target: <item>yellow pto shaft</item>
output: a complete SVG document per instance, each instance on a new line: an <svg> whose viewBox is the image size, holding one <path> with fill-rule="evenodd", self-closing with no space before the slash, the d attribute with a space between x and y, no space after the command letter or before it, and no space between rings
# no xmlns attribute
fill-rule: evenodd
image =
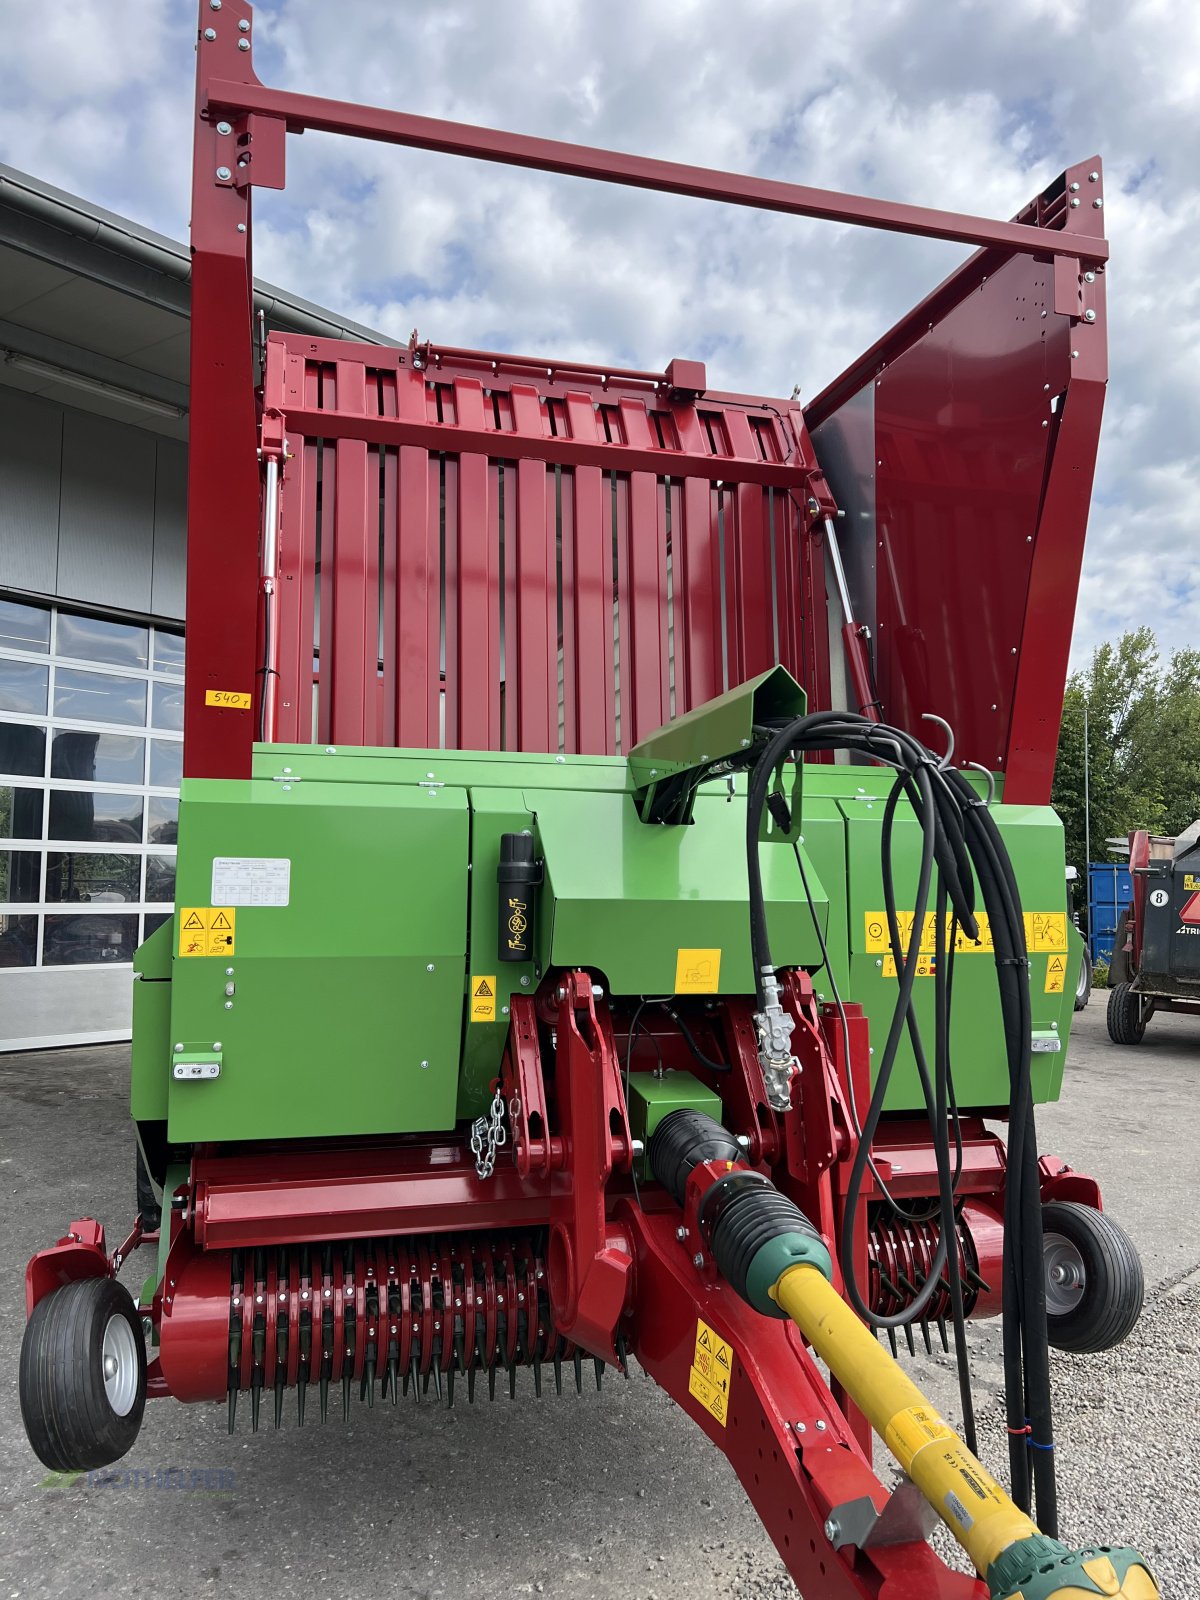
<svg viewBox="0 0 1200 1600"><path fill-rule="evenodd" d="M1095 1596L1158 1600L1159 1592L1147 1564L1135 1550L1100 1547L1074 1551L1040 1533L1033 1521L1013 1502L838 1294L816 1265L799 1264L783 1270L769 1293L780 1309L791 1318L958 1541L989 1585L993 1600L1091 1600Z"/></svg>

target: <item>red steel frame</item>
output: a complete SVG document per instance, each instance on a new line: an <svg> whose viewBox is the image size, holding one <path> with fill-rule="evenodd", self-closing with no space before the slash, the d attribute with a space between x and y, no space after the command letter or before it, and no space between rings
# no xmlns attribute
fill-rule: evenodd
<svg viewBox="0 0 1200 1600"><path fill-rule="evenodd" d="M670 712L685 709L717 688L713 553L716 484L746 536L726 543L725 632L730 682L754 670L762 640L764 486L795 520L776 539L796 557L784 565L779 656L794 663L816 706L830 699L822 522L834 510L807 433L891 369L903 378L940 324L970 314L971 295L1023 262L1039 276L1006 287L1041 294L1047 411L1019 564L1007 549L991 589L1005 598L1003 639L979 623L982 549L950 577L922 569L921 585L935 614L963 617L958 755L1005 771L1007 801L1044 802L1049 793L1105 378L1103 187L1098 161L1074 168L1007 223L480 129L266 88L253 73L253 12L245 0L228 0L218 14L200 8L192 211L193 281L185 772L191 776L248 776L264 675L260 614L261 454L283 466L279 591L300 591L316 533L313 458L318 438L340 486L321 506L338 551L335 606L323 608L321 739L555 749L560 715L567 749L608 750L616 743L611 684L583 664L609 660L603 605L577 598L608 577L597 565L605 473L613 473L627 499L615 582L633 694L624 694L622 744ZM596 373L453 351L398 352L273 338L260 436L250 318L252 189L284 187L286 135L308 128L752 207L973 244L977 253L810 406L705 394L702 368L678 362L665 375ZM933 628L905 619L902 594L897 642L889 625L875 641L876 675L893 721L929 710L925 687L953 676ZM272 728L307 738L307 597L295 600ZM516 479L516 505L506 509L518 557L507 575L506 683L516 686L501 728L495 478L502 462ZM682 600L699 607L684 669L667 664L662 534L672 494ZM451 463L447 623L434 616L433 460ZM411 525L400 557L362 540L364 510ZM575 524L548 526L550 473L561 468ZM994 481L959 497L984 520L1009 471L1000 455ZM382 682L365 673L381 586L384 623ZM571 580L565 618L551 617L549 589L559 573ZM995 659L975 684L965 664L984 638ZM599 396L614 405L619 431L599 437ZM558 705L556 630L569 686ZM453 417L431 408L429 382L452 403ZM725 438L715 446L700 411L714 414ZM251 710L221 703L227 693L256 696ZM1004 361L991 361L989 382L1002 383ZM916 537L899 564L921 562ZM565 545L558 568L548 547L561 537ZM669 442L658 435L663 417L675 425ZM438 706L442 660L447 700Z"/></svg>
<svg viewBox="0 0 1200 1600"><path fill-rule="evenodd" d="M1100 209L1072 206L1071 174L1013 223L991 222L375 111L264 89L251 70L252 12L243 0L201 6L195 168L185 770L189 776L248 776L266 655L277 735L309 738L312 639L320 649L318 736L343 742L611 750L629 742L780 656L805 682L815 705L829 703L823 524L835 511L808 433L872 383L906 429L886 384L911 382L907 358L938 359L937 328L972 317L971 298L1026 259L1043 271L1070 339L1047 354L1045 392L1058 383L1036 503L1006 748L1008 798L1044 798L1058 721L1052 690L1062 681L1103 378ZM400 1294L399 1363L451 1376L455 1361L440 1323L456 1257L481 1263L464 1314L512 1364L518 1325L495 1309L525 1300L525 1348L539 1361L552 1333L619 1365L629 1336L641 1362L729 1457L799 1586L834 1600L982 1600L982 1583L948 1571L923 1540L835 1552L821 1530L831 1510L863 1496L884 1506L864 1419L823 1376L792 1326L759 1317L722 1285L702 1250L697 1201L715 1170L692 1173L681 1213L654 1187L638 1204L613 1005L582 971L553 974L514 1007L500 1084L512 1118L513 1149L485 1184L457 1139L195 1151L188 1181L172 1199L167 1264L150 1313L162 1339L149 1392L201 1398L298 1382L301 1336L345 1383L382 1361L390 1291ZM259 415L251 335L250 188L282 186L285 133L307 127L973 244L980 252L810 408L708 392L698 363L674 362L665 374L615 373L425 346L398 350L271 336ZM788 1112L768 1110L747 1001L725 999L702 1026L721 1030L730 1072L720 1086L729 1129L830 1240L840 1232L854 1138L849 1089L865 1104L869 1081L867 1024L858 1007L819 1008L807 975L782 975L800 1067ZM979 1119L966 1119L962 1189L978 1267L998 1250L1005 1150ZM83 1219L28 1264L28 1307L61 1282L115 1272L138 1230L110 1257L99 1225ZM861 1212L855 1250L860 1281L918 1277L930 1258L917 1231L871 1235ZM932 1154L923 1129L893 1122L877 1142L876 1163L900 1195L932 1192ZM716 1419L688 1390L698 1313L735 1352L727 1416ZM902 702L938 663L917 621L894 653L876 649L876 675ZM260 571L261 487L256 448L281 474L278 566ZM1043 1158L1043 1194L1100 1203L1094 1184ZM324 1241L361 1241L321 1276L286 1253ZM517 1258L501 1230L546 1230L546 1256ZM318 1289L337 1306L329 1348L310 1310ZM900 473L882 491L899 523L910 511ZM313 639L318 545L323 582L319 639ZM976 1273L980 1310L995 1311L996 1290ZM251 710L227 703L255 687Z"/></svg>

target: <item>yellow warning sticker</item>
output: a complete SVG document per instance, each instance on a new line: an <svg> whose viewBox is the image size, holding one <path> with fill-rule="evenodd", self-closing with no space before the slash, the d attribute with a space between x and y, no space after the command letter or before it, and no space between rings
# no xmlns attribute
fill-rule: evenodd
<svg viewBox="0 0 1200 1600"><path fill-rule="evenodd" d="M868 911L864 916L866 953L890 955L891 943L886 913L882 911ZM955 953L994 953L994 947L987 915L980 912L977 916L979 935L977 939L969 939L961 928L956 929ZM936 951L936 913L925 914L918 953L931 957ZM914 916L913 912L897 912L897 922L902 952L906 951L911 938ZM948 916L945 936L948 941L953 918Z"/></svg>
<svg viewBox="0 0 1200 1600"><path fill-rule="evenodd" d="M1048 959L1044 990L1046 994L1063 992L1065 981L1065 957L1060 955L1051 955Z"/></svg>
<svg viewBox="0 0 1200 1600"><path fill-rule="evenodd" d="M936 972L936 958L931 955L925 955L918 953L915 977L933 977ZM885 977L894 978L898 976L897 964L893 956L889 953L883 957L882 970Z"/></svg>
<svg viewBox="0 0 1200 1600"><path fill-rule="evenodd" d="M1024 918L1027 948L1030 954L1053 953L1065 953L1067 949L1067 918L1065 913L1025 912Z"/></svg>
<svg viewBox="0 0 1200 1600"><path fill-rule="evenodd" d="M179 936L178 953L180 957L198 956L207 957L233 956L235 952L236 909L232 907L179 907Z"/></svg>
<svg viewBox="0 0 1200 1600"><path fill-rule="evenodd" d="M704 949L678 948L675 988L676 994L718 993L722 949Z"/></svg>
<svg viewBox="0 0 1200 1600"><path fill-rule="evenodd" d="M947 1426L932 1406L905 1408L894 1415L885 1430L885 1442L906 1469L918 1451L931 1443L944 1439L957 1439L952 1429Z"/></svg>
<svg viewBox="0 0 1200 1600"><path fill-rule="evenodd" d="M495 975L473 975L470 980L470 998L469 1021L473 1023L490 1023L496 1021L496 998L497 980Z"/></svg>
<svg viewBox="0 0 1200 1600"><path fill-rule="evenodd" d="M1025 912L1024 917L1027 947L1030 954L1066 953L1067 949L1067 918L1065 912ZM869 911L864 914L865 952L871 954L889 954L891 945L886 912ZM995 953L988 916L981 912L977 917L980 936L975 940L969 939L961 928L956 931L955 953ZM936 913L926 913L922 927L919 949L921 954L933 955L936 948ZM907 950L912 935L914 915L911 911L897 911L897 922L902 950ZM949 938L950 920L948 916L946 938Z"/></svg>
<svg viewBox="0 0 1200 1600"><path fill-rule="evenodd" d="M1185 873L1184 878L1184 889L1187 891L1195 891L1200 890L1200 875L1189 873Z"/></svg>
<svg viewBox="0 0 1200 1600"><path fill-rule="evenodd" d="M234 709L249 709L252 704L252 697L250 693L246 693L223 690L207 690L205 696L205 705Z"/></svg>
<svg viewBox="0 0 1200 1600"><path fill-rule="evenodd" d="M693 1363L689 1375L689 1391L723 1427L727 1425L733 1361L733 1347L718 1336L714 1329L701 1319L697 1319L697 1325Z"/></svg>

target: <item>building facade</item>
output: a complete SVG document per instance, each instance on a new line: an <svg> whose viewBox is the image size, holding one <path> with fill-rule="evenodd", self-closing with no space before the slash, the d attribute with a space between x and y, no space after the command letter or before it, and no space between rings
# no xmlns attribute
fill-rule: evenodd
<svg viewBox="0 0 1200 1600"><path fill-rule="evenodd" d="M0 165L0 1050L123 1039L130 1035L133 952L172 911L181 758L187 454L189 255L183 246ZM265 284L255 284L263 326L376 342L379 336Z"/></svg>

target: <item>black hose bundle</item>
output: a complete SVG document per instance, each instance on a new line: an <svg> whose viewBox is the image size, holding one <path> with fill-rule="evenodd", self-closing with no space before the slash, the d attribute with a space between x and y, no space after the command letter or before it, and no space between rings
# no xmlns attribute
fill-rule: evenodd
<svg viewBox="0 0 1200 1600"><path fill-rule="evenodd" d="M976 888L989 921L994 948L1010 1082L1008 1164L1005 1203L1003 1318L1005 1386L1013 1499L1026 1512L1031 1507L1030 1453L1040 1526L1052 1537L1057 1530L1039 1185L1031 1083L1031 1009L1024 925L1017 883L1003 842L988 807L962 772L940 766L938 758L910 734L853 714L829 711L808 715L771 730L755 750L748 791L747 848L751 945L760 1005L764 1005L763 976L773 972L759 857L763 813L768 806L778 822L785 822L786 802L775 779L783 763L814 752L840 750L892 767L897 774L884 810L882 837L883 886L890 940L898 976L896 1003L851 1169L839 1252L848 1302L869 1325L894 1328L916 1317L936 1293L944 1269L950 1288L965 1427L969 1448L975 1449L955 1208L958 1160L951 1172L950 1129L958 1140L949 1048L954 932L977 938ZM938 1173L939 1242L929 1273L913 1304L891 1318L870 1312L856 1276L852 1245L862 1188L902 1036L907 1032L927 1108ZM906 798L922 831L922 848L908 949L902 943L896 906L892 852L895 816L901 800ZM935 909L935 1036L932 1080L913 1004L913 988L931 893Z"/></svg>

